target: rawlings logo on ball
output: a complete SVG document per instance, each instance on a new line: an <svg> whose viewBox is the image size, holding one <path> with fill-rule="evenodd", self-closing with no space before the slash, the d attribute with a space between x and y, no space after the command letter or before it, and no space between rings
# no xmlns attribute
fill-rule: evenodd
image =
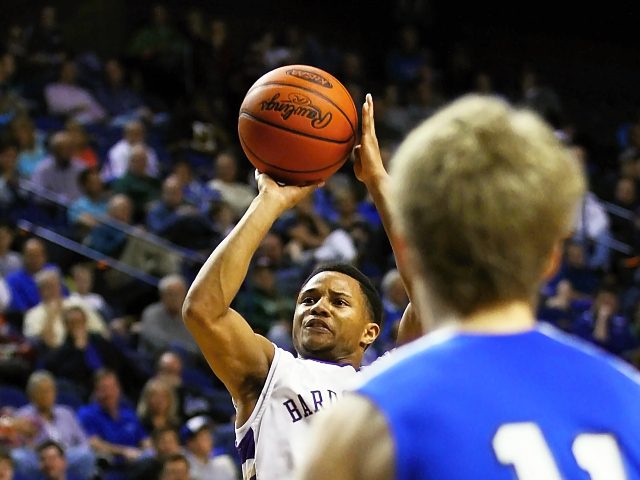
<svg viewBox="0 0 640 480"><path fill-rule="evenodd" d="M290 93L287 99L280 100L280 93L276 93L270 100L261 101L261 111L271 111L280 112L281 116L284 120L288 120L292 115L305 117L311 120L311 126L317 129L321 129L329 125L332 119L331 112L322 113L320 109L312 103L311 99L300 93Z"/></svg>
<svg viewBox="0 0 640 480"><path fill-rule="evenodd" d="M320 75L316 73L310 71L297 69L286 70L286 74L292 76L305 80L309 81L327 88L332 88L332 84L326 79Z"/></svg>

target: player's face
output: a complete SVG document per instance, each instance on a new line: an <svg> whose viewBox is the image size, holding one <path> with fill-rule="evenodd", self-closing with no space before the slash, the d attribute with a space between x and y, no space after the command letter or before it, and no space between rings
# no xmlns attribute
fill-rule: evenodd
<svg viewBox="0 0 640 480"><path fill-rule="evenodd" d="M366 326L370 321L365 297L357 280L340 272L326 271L314 276L303 286L298 296L293 325L293 340L296 350L304 357L330 361L338 361L348 357L360 348L360 343Z"/></svg>

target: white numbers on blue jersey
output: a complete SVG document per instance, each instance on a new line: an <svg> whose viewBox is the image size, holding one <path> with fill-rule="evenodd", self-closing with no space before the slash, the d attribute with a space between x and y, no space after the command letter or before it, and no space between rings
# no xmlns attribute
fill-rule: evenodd
<svg viewBox="0 0 640 480"><path fill-rule="evenodd" d="M558 480L562 478L552 454L540 428L534 422L504 424L500 427L493 438L493 447L499 461L505 465L511 465L515 469L518 480L534 480L543 478L549 480ZM572 451L579 466L590 474L591 480L625 480L624 468L621 454L615 438L608 434L580 434L575 439L572 446Z"/></svg>

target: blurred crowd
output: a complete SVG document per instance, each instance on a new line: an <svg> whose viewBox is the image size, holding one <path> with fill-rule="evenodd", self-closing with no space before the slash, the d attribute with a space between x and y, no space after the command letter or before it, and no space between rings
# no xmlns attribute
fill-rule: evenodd
<svg viewBox="0 0 640 480"><path fill-rule="evenodd" d="M470 91L497 96L534 110L547 119L590 176L592 187L584 198L557 274L540 290L539 318L584 338L638 366L640 362L640 304L638 240L640 191L640 117L618 128L618 156L597 167L580 137L580 125L566 120L560 96L531 66L523 70L516 89L501 92L489 70L475 63L463 46L446 53L447 62L429 40L423 24L405 22L420 15L420 2L397 2L394 35L373 66L370 52L322 38L320 33L290 25L286 30L232 31L227 20L197 9L175 12L160 4L151 8L146 22L131 33L126 50L110 58L65 43L56 7L45 6L31 24L14 23L1 37L0 50L0 416L0 479L10 469L17 478L161 478L230 479L239 476L233 444L233 407L230 397L208 368L181 320L181 306L189 285L208 254L234 226L256 194L252 168L236 142L237 111L245 92L261 74L284 64L309 64L328 70L343 82L359 106L369 90L374 94L377 132L387 166L402 136L450 99ZM385 307L384 327L366 362L393 348L399 320L408 301L377 212L347 163L323 188L278 220L262 244L234 306L256 331L291 351L291 321L298 287L314 266L322 261L343 261L355 264L379 286Z"/></svg>

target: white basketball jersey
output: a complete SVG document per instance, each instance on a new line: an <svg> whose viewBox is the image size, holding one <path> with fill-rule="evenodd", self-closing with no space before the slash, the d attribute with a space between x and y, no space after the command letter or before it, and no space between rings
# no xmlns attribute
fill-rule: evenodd
<svg viewBox="0 0 640 480"><path fill-rule="evenodd" d="M352 387L358 372L350 365L345 366L294 357L291 353L276 347L274 357L264 386L254 410L247 422L236 430L236 445L240 453L244 480L286 480L292 476L300 451L304 449L311 421L320 410L328 406L342 396L343 391Z"/></svg>

